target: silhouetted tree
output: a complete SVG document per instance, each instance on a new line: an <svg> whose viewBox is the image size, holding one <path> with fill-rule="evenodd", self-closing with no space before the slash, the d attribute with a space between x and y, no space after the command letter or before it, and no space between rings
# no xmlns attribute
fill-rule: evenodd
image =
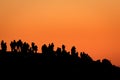
<svg viewBox="0 0 120 80"><path fill-rule="evenodd" d="M3 53L7 51L7 47L6 42L5 43L3 39L1 42L1 48Z"/></svg>

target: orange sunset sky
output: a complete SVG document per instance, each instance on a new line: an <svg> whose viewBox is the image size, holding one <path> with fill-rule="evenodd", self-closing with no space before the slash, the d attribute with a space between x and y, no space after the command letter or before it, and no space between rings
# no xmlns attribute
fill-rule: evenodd
<svg viewBox="0 0 120 80"><path fill-rule="evenodd" d="M106 58L110 60L113 64L118 65L120 66L120 0L0 0L0 40L4 40L9 44L10 42L11 41L15 39L16 40L21 39L30 43L33 41L37 44L39 48L39 52L41 52L41 48L42 44L46 43L47 44L53 42L54 42L55 46L55 50L57 46L58 47L61 47L62 44L65 44L68 51L70 51L70 49L73 45L76 46L78 52L84 51L90 55L94 60ZM10 46L8 45L8 51L9 49L10 51Z"/></svg>

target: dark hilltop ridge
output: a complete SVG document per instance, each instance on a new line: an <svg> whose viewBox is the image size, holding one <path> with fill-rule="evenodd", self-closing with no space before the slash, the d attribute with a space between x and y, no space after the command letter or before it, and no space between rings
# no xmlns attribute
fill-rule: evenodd
<svg viewBox="0 0 120 80"><path fill-rule="evenodd" d="M75 46L72 46L71 51L67 51L64 44L62 46L57 48L57 50L54 50L54 45L53 43L47 44L49 45L43 44L41 48L42 52L43 53L38 53L38 48L37 46L33 41L30 46L27 42L24 42L21 40L16 41L16 40L11 41L10 45L11 49L11 51L7 51L7 45L5 41L3 39L0 44L0 66L4 65L8 65L9 68L7 69L10 69L10 66L18 66L22 67L14 70L19 71L23 68L25 69L23 70L24 69L21 70L30 74L30 71L39 72L35 74L43 73L45 76L52 74L57 75L57 77L62 77L63 75L64 74L69 75L69 78L74 76L80 80L120 80L120 67L117 66L112 64L108 59L97 60L93 60L88 54L84 52L80 52L80 54L79 56ZM58 74L60 73L61 75ZM33 69L32 67L33 65Z"/></svg>

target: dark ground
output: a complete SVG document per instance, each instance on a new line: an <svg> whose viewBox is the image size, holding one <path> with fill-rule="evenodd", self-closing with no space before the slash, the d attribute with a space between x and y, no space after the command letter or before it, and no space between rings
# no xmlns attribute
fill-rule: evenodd
<svg viewBox="0 0 120 80"><path fill-rule="evenodd" d="M76 79L81 80L120 80L120 68L114 65L111 64L109 60L105 59L102 61L95 61L90 59L86 57L83 57L85 58L69 55L64 55L59 56L53 55L47 55L40 53L42 54L34 53L20 53L10 52L2 53L1 51L0 56L0 64L1 70L0 68L1 74L13 77L16 75L17 78L21 78L25 77L30 78L34 78L33 76L34 74L35 78L42 79L40 78L49 79L65 79L65 77L69 79L70 78L74 80ZM85 55L87 55L86 53Z"/></svg>

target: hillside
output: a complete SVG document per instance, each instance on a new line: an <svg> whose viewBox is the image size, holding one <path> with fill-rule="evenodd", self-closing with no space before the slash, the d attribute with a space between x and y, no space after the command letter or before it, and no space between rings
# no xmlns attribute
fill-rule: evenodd
<svg viewBox="0 0 120 80"><path fill-rule="evenodd" d="M31 48L27 43L24 43L21 47L19 46L11 47L11 51L9 52L6 51L5 45L3 45L1 50L0 51L0 65L1 67L3 66L4 68L1 68L1 70L2 71L11 74L11 72L16 74L20 73L25 74L29 74L29 78L31 74L39 75L40 76L42 72L42 75L47 76L52 75L51 77L55 77L53 75L54 75L59 78L59 77L63 77L63 75L69 77L73 77L77 79L84 80L89 80L87 79L94 80L120 80L120 67L113 65L108 59L96 60L96 61L92 59L89 55L84 52L82 52L80 53L80 57L78 57L78 53L76 50L75 46L74 45L71 49L71 53L66 50L64 45L62 45L62 48L57 48L57 50L54 50L54 45L52 42L48 47L45 43L42 47L42 53L37 53L37 48L35 44L32 44ZM4 66L8 67L6 68ZM67 76L68 75L70 76Z"/></svg>

